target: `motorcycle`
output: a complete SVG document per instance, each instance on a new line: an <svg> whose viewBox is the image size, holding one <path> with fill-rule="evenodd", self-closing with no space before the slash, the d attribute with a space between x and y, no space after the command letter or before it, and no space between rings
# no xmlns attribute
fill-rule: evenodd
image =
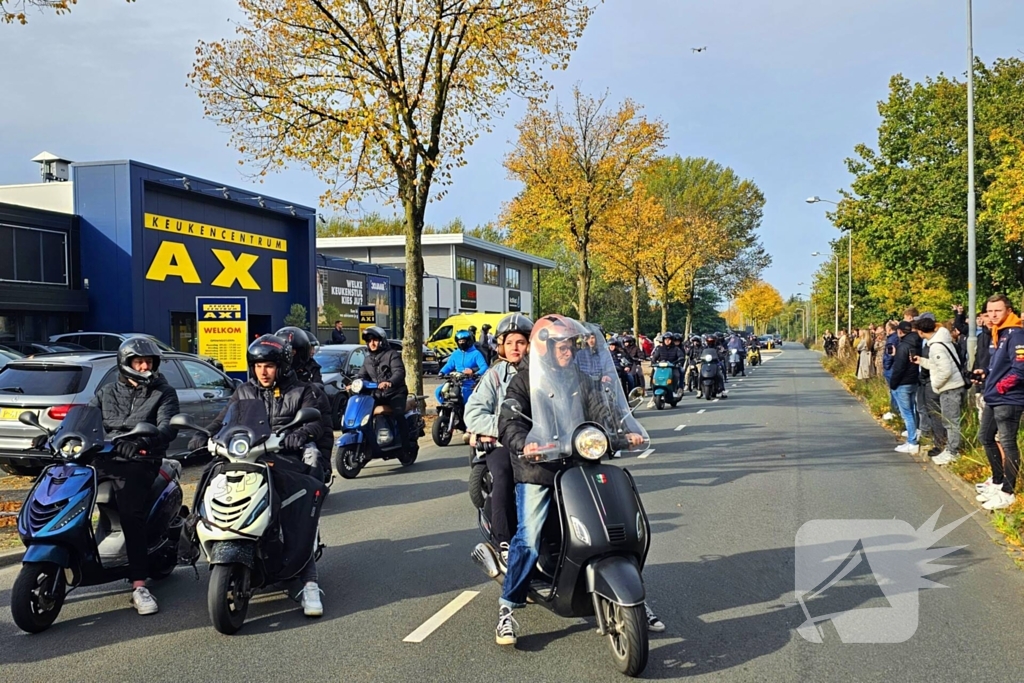
<svg viewBox="0 0 1024 683"><path fill-rule="evenodd" d="M642 570L650 547L650 524L634 480L629 471L604 461L614 458L613 438L621 440L624 422L629 421L629 430L641 432L647 444L647 435L631 415L643 400L639 387L632 392L623 418L614 429L590 421L576 425L569 440L553 438L538 451L546 461L568 461L568 466L556 475L549 513L543 527L539 556L528 593L531 601L565 618L596 616L598 633L607 637L617 669L629 676L638 676L646 667L649 649ZM490 498L485 494L477 510L479 527L484 539L470 554L488 576L502 583L505 570L490 533ZM553 409L566 416L572 409L557 397L542 406L533 392L534 416ZM522 415L522 406L510 398L500 408L505 416ZM627 400L620 394L622 405Z"/></svg>
<svg viewBox="0 0 1024 683"><path fill-rule="evenodd" d="M376 405L373 395L378 383L355 379L350 386L351 396L348 401L342 423L342 434L337 441L334 456L335 467L343 478L354 479L371 459L397 459L404 466L412 465L418 457L418 438L424 435L424 422L418 404L424 397L410 395L407 400L405 416L409 433L409 450L403 449L398 426L388 405Z"/></svg>
<svg viewBox="0 0 1024 683"><path fill-rule="evenodd" d="M465 408L464 385L471 378L460 372L453 372L440 378L444 380L439 392L441 401L437 409L437 417L432 426L432 439L437 446L444 447L450 444L453 435L455 430L466 431L463 417Z"/></svg>
<svg viewBox="0 0 1024 683"><path fill-rule="evenodd" d="M730 375L734 377L738 375L742 370L742 358L739 349L729 349L729 359L728 364Z"/></svg>
<svg viewBox="0 0 1024 683"><path fill-rule="evenodd" d="M751 367L755 367L761 363L761 353L759 348L755 347L751 347L748 351L747 358L747 362Z"/></svg>
<svg viewBox="0 0 1024 683"><path fill-rule="evenodd" d="M98 480L95 464L100 459L124 461L113 453L112 445L123 439L160 436L153 424L139 423L130 431L106 441L99 407L77 406L70 410L58 428L52 433L42 426L34 412L22 412L18 421L49 435L49 448L60 462L47 466L28 494L17 521L18 533L26 547L21 570L11 590L11 612L15 624L25 632L38 633L50 627L58 616L68 592L82 586L92 586L127 579L129 575L125 543L114 494L114 482L108 478ZM182 506L182 491L179 484L181 465L174 461L164 459L148 493L149 514L147 528L149 578L162 579L170 575L177 564L177 546L187 509ZM98 521L93 525L93 512L98 511Z"/></svg>
<svg viewBox="0 0 1024 683"><path fill-rule="evenodd" d="M215 436L197 426L189 415L180 414L172 418L171 424L180 428L196 430L210 437L207 447L212 456L222 458L204 477L196 491L198 523L195 528L199 546L211 569L207 600L210 619L216 631L231 636L243 626L250 600L260 588L295 578L320 550L318 527L319 514L328 491L317 465L312 472L295 457L281 456L283 435L296 427L320 420L320 412L312 408L301 408L289 424L272 431L264 404L261 400L241 400L229 408L222 429Z"/></svg>
<svg viewBox="0 0 1024 683"><path fill-rule="evenodd" d="M662 410L666 402L675 407L684 394L684 387L678 384L674 385L676 373L676 363L663 361L655 364L652 380L652 386L656 410Z"/></svg>
<svg viewBox="0 0 1024 683"><path fill-rule="evenodd" d="M721 380L719 376L720 370L718 363L717 354L713 349L707 349L702 355L700 359L700 384L701 390L697 398L703 397L708 400L713 400L719 392L719 384Z"/></svg>

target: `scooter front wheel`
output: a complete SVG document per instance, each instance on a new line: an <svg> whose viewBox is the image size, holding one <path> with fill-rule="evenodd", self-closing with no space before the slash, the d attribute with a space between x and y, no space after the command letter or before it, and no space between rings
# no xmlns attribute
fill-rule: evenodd
<svg viewBox="0 0 1024 683"><path fill-rule="evenodd" d="M451 417L446 413L439 413L436 418L432 426L432 438L435 444L440 447L446 447L451 441L454 432L448 428L448 423Z"/></svg>
<svg viewBox="0 0 1024 683"><path fill-rule="evenodd" d="M66 594L65 579L63 569L52 563L33 563L24 564L14 583L11 592L11 609L13 620L18 627L27 633L39 633L49 628L60 613Z"/></svg>
<svg viewBox="0 0 1024 683"><path fill-rule="evenodd" d="M631 677L639 676L646 669L649 653L649 643L646 612L643 604L627 607L622 606L601 598L601 606L608 634L609 643L616 666L621 673Z"/></svg>
<svg viewBox="0 0 1024 683"><path fill-rule="evenodd" d="M356 449L348 447L336 449L335 460L335 467L342 477L348 479L353 479L357 477L363 466Z"/></svg>
<svg viewBox="0 0 1024 683"><path fill-rule="evenodd" d="M249 588L250 570L243 563L215 565L212 569L208 590L208 609L212 624L218 632L228 635L236 633L243 626L249 603Z"/></svg>
<svg viewBox="0 0 1024 683"><path fill-rule="evenodd" d="M655 408L658 410L663 410L665 403L664 399L660 394L654 398L655 404Z"/></svg>

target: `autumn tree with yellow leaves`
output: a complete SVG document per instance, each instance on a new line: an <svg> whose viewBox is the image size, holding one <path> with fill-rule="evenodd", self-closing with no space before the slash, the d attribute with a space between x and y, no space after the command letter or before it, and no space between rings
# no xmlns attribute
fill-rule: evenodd
<svg viewBox="0 0 1024 683"><path fill-rule="evenodd" d="M73 6L77 4L77 0L0 0L0 23L10 23L27 24L30 10L34 9L40 12L48 11L58 15L66 14L70 12ZM125 0L130 3L135 0Z"/></svg>
<svg viewBox="0 0 1024 683"><path fill-rule="evenodd" d="M538 230L567 245L577 259L577 315L582 321L588 318L595 231L606 222L617 205L627 197L633 182L662 146L666 137L666 127L662 122L645 118L636 104L627 99L614 110L607 106L607 96L592 98L582 93L577 86L567 106L557 101L551 111L533 103L518 126L519 136L514 148L504 161L511 177L521 182L525 188L504 210L503 220L514 246L536 238Z"/></svg>
<svg viewBox="0 0 1024 683"><path fill-rule="evenodd" d="M764 281L756 281L746 288L735 298L735 306L747 321L752 322L757 334L764 334L770 321L783 311L784 303L782 298L777 289Z"/></svg>
<svg viewBox="0 0 1024 683"><path fill-rule="evenodd" d="M371 192L400 204L405 225L406 294L404 359L407 367L420 368L422 324L423 261L421 241L427 204L442 195L454 169L465 164L465 151L505 108L512 93L535 101L548 91L542 68L565 68L593 10L584 0L238 0L245 19L237 24L235 39L199 43L190 79L209 115L231 131L231 141L260 175L293 163L311 170L328 185L320 201L340 208ZM422 377L416 372L413 390L422 391Z"/></svg>

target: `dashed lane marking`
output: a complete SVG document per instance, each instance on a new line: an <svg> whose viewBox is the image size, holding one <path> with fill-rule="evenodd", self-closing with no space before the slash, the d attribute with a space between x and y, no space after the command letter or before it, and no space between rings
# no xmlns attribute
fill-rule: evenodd
<svg viewBox="0 0 1024 683"><path fill-rule="evenodd" d="M402 642L421 643L438 628L480 593L478 591L464 591L405 638Z"/></svg>
<svg viewBox="0 0 1024 683"><path fill-rule="evenodd" d="M682 429L684 429L686 425L679 425L673 430L677 432L684 430Z"/></svg>
<svg viewBox="0 0 1024 683"><path fill-rule="evenodd" d="M697 414L702 414L706 412L706 409L701 409L697 411Z"/></svg>
<svg viewBox="0 0 1024 683"><path fill-rule="evenodd" d="M655 449L651 448L653 449L648 449L646 450L638 456L638 459L645 459L647 458L653 453Z"/></svg>
<svg viewBox="0 0 1024 683"><path fill-rule="evenodd" d="M719 402L720 399L718 398L716 398L712 400L712 403L716 403Z"/></svg>

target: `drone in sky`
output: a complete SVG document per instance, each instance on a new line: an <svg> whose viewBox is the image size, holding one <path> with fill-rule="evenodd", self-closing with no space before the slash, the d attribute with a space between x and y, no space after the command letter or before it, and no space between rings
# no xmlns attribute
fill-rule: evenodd
<svg viewBox="0 0 1024 683"><path fill-rule="evenodd" d="M695 53L703 52L707 50L707 46L703 46L705 47L699 47L691 48L692 52Z"/></svg>

